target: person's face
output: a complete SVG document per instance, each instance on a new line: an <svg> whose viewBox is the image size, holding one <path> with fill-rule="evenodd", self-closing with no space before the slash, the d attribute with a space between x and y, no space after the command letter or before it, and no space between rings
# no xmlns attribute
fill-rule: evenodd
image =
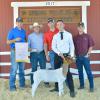
<svg viewBox="0 0 100 100"><path fill-rule="evenodd" d="M55 23L53 22L49 22L48 24L49 28L54 28L55 27Z"/></svg>
<svg viewBox="0 0 100 100"><path fill-rule="evenodd" d="M62 21L58 21L60 22L57 22L56 26L59 31L62 31L64 28L64 23Z"/></svg>
<svg viewBox="0 0 100 100"><path fill-rule="evenodd" d="M84 27L80 26L77 27L79 34L83 34L84 30Z"/></svg>
<svg viewBox="0 0 100 100"><path fill-rule="evenodd" d="M21 22L16 22L16 24L20 29L23 25L23 23Z"/></svg>
<svg viewBox="0 0 100 100"><path fill-rule="evenodd" d="M39 33L40 31L40 27L38 26L36 26L33 28L34 32Z"/></svg>

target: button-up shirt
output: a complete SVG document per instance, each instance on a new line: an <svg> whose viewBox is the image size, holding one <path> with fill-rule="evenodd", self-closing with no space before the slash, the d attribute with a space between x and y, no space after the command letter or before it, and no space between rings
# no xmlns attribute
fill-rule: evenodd
<svg viewBox="0 0 100 100"><path fill-rule="evenodd" d="M80 35L79 34L75 37L74 38L75 50L76 56L77 56L84 55L82 56L86 55L90 47L94 46L94 42L92 38L89 34L84 33Z"/></svg>
<svg viewBox="0 0 100 100"><path fill-rule="evenodd" d="M61 41L61 35L59 31L56 35L54 35L52 42L52 50L59 55L59 53L69 53L69 54L72 58L74 55L74 45L71 33L68 32L64 30L63 33L63 38Z"/></svg>
<svg viewBox="0 0 100 100"><path fill-rule="evenodd" d="M28 36L28 44L30 49L31 47L31 49L36 51L39 52L43 51L44 48L43 43L43 33L40 33L38 34L34 32L32 33Z"/></svg>

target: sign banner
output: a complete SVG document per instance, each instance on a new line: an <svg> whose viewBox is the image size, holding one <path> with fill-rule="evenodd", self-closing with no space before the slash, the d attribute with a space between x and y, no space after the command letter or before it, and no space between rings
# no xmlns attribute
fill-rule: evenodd
<svg viewBox="0 0 100 100"><path fill-rule="evenodd" d="M16 62L29 62L28 55L28 43L15 43L15 56Z"/></svg>
<svg viewBox="0 0 100 100"><path fill-rule="evenodd" d="M42 24L47 23L47 19L51 17L57 20L58 19L63 19L65 23L77 23L81 21L81 8L79 7L50 7L46 8L43 7L39 8L21 8L20 11L20 15L23 19L23 23L26 24L30 25L28 24L33 24L33 22L38 22Z"/></svg>

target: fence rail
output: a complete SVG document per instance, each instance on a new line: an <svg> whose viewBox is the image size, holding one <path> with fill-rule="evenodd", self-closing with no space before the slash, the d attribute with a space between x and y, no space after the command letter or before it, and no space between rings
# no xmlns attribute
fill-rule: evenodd
<svg viewBox="0 0 100 100"><path fill-rule="evenodd" d="M73 68L71 68L71 72L75 74L74 77L75 78L79 77L78 76L78 72L77 69ZM10 66L12 64L9 62L0 62L0 66L5 66L3 67L7 66ZM10 54L10 52L8 51L6 52L0 52L0 56L9 56ZM97 61L98 60L94 61L90 61L91 64L94 64L99 65L100 63L100 59ZM9 75L9 73L6 73L0 72L0 77L10 76ZM93 49L92 54L100 54L100 50L94 50ZM93 71L91 72L95 75L100 75L100 70L98 71ZM29 73L30 71L30 69L28 69L24 71L26 72L24 73ZM87 76L85 70L84 71L84 77L87 78ZM51 66L49 65L51 64L47 65L47 66ZM17 77L18 77L18 76L17 75Z"/></svg>

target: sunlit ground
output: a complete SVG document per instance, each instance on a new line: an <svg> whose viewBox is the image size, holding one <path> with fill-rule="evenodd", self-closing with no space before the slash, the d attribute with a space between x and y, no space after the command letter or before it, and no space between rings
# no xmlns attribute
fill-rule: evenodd
<svg viewBox="0 0 100 100"><path fill-rule="evenodd" d="M42 82L37 89L36 93L34 97L31 96L31 90L30 81L27 80L26 83L26 88L24 90L20 90L18 86L18 80L17 83L17 91L13 92L10 92L8 86L8 82L10 82L6 79L0 79L0 100L100 100L100 78L95 78L95 89L94 93L90 93L89 90L88 82L86 79L86 88L83 90L79 90L77 89L79 85L78 79L74 79L76 93L77 93L75 98L71 98L69 94L69 90L65 85L64 83L64 95L63 95L60 97L59 97L57 92L52 92L52 93L48 90L50 90L54 87L54 83L50 83L51 87L47 88L49 87L45 87L44 83Z"/></svg>

